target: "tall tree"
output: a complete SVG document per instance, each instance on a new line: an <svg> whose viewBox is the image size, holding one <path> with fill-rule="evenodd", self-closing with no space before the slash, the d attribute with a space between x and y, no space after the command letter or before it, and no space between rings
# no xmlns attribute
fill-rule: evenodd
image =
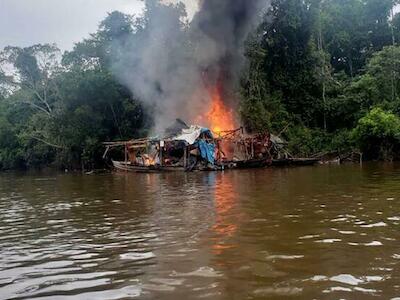
<svg viewBox="0 0 400 300"><path fill-rule="evenodd" d="M57 89L54 85L55 83L54 79L57 73L61 71L59 62L61 57L60 50L54 45L45 44L45 45L38 44L33 46L24 48L16 47L6 47L0 54L1 59L0 72L4 76L0 76L3 86L7 86L10 92L16 90L25 92L23 96L21 92L19 101L29 105L35 109L50 116L53 112L53 104L57 97Z"/></svg>
<svg viewBox="0 0 400 300"><path fill-rule="evenodd" d="M299 121L312 125L317 125L315 115L321 113L320 88L316 81L316 68L319 64L315 45L312 38L317 14L315 1L305 1L273 0L265 22L260 26L260 47L252 48L257 52L249 54L252 65L252 57L257 57L256 68L264 74L258 77L266 81L264 85L270 93L280 94L285 110ZM258 91L252 82L248 82L253 86L252 90ZM264 53L262 57L256 53Z"/></svg>
<svg viewBox="0 0 400 300"><path fill-rule="evenodd" d="M323 34L328 50L331 55L331 62L335 71L339 71L344 70L349 76L353 77L361 72L367 60L373 52L381 50L383 46L391 44L390 12L396 1L390 0L323 0L321 5L323 28Z"/></svg>

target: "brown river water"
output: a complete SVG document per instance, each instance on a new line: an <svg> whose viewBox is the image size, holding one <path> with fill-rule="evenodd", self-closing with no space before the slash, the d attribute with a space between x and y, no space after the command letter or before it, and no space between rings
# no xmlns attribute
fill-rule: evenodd
<svg viewBox="0 0 400 300"><path fill-rule="evenodd" d="M400 299L400 169L400 165L367 164L362 166L356 165L233 171L221 173L145 174L109 174L88 176L73 174L24 174L0 173L0 299L44 299L48 300L95 299L377 299Z"/></svg>

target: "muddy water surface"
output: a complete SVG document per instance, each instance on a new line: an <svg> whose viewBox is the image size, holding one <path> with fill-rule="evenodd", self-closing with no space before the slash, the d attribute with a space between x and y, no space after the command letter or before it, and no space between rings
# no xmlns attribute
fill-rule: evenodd
<svg viewBox="0 0 400 300"><path fill-rule="evenodd" d="M0 174L0 299L53 299L57 300L86 299L359 299L400 299L400 269L400 165L367 164L362 167L357 165L238 171L219 173L163 174L113 174L86 176L73 174Z"/></svg>

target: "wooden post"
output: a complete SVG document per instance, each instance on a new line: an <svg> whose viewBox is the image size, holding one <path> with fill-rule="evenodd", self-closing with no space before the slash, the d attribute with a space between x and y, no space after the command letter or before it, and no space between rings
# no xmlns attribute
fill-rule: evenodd
<svg viewBox="0 0 400 300"><path fill-rule="evenodd" d="M159 155L160 165L162 168L163 164L163 146L164 142L162 141L160 141L159 146Z"/></svg>
<svg viewBox="0 0 400 300"><path fill-rule="evenodd" d="M251 146L251 159L254 159L255 154L254 145L254 140L252 137Z"/></svg>
<svg viewBox="0 0 400 300"><path fill-rule="evenodd" d="M128 152L127 145L125 142L125 168L127 173L127 168L128 156Z"/></svg>
<svg viewBox="0 0 400 300"><path fill-rule="evenodd" d="M186 170L187 166L187 151L188 153L187 148L189 147L185 146L184 151L184 167Z"/></svg>

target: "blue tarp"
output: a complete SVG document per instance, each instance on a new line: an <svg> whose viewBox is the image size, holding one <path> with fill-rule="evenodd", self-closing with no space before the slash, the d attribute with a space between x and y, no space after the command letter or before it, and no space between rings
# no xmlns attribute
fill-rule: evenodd
<svg viewBox="0 0 400 300"><path fill-rule="evenodd" d="M198 145L202 158L209 162L210 164L214 165L215 161L215 144L213 143L208 143L204 140L200 140L199 142L198 140ZM208 135L208 137L212 139L213 135L211 131L207 128L202 128L201 133L207 135Z"/></svg>
<svg viewBox="0 0 400 300"><path fill-rule="evenodd" d="M211 138L213 138L213 135L210 129L206 128L202 128L201 131L202 135L203 133L207 135Z"/></svg>
<svg viewBox="0 0 400 300"><path fill-rule="evenodd" d="M198 141L198 145L200 152L202 158L206 160L213 165L214 165L215 161L215 145L211 143L207 143L207 142L203 140L199 140L201 141Z"/></svg>
<svg viewBox="0 0 400 300"><path fill-rule="evenodd" d="M181 134L173 138L176 141L184 141L188 145L196 145L200 152L201 157L214 166L215 160L215 148L216 148L214 143L209 143L205 140L199 138L203 135L212 140L213 136L212 131L207 128L203 128L199 126L192 126L187 129L183 129Z"/></svg>

